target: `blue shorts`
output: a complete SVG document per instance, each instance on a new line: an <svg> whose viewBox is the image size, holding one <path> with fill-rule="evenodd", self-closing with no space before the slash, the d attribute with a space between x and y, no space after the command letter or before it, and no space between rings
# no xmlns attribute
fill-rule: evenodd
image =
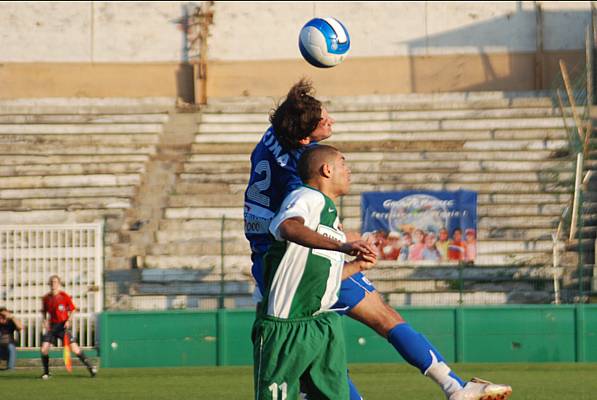
<svg viewBox="0 0 597 400"><path fill-rule="evenodd" d="M335 309L342 309L339 314L344 315L357 305L365 296L367 292L373 292L376 290L372 283L360 272L359 272L342 281L338 302L332 307ZM252 273L257 283L258 293L254 293L254 299L259 302L262 297L261 295L264 291L263 272L263 256L256 253L252 255L253 266L252 264Z"/></svg>
<svg viewBox="0 0 597 400"><path fill-rule="evenodd" d="M332 307L336 309L345 309L342 311L337 311L341 314L344 315L361 302L361 300L365 297L366 293L370 293L376 290L372 283L360 272L354 274L342 281L338 302Z"/></svg>

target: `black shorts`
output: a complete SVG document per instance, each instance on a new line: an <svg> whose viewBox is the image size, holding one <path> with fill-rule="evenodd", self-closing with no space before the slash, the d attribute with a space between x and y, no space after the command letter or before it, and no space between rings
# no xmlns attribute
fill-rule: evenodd
<svg viewBox="0 0 597 400"><path fill-rule="evenodd" d="M64 323L57 323L55 324L50 324L50 328L42 337L42 343L47 342L56 345L56 339L61 339L59 340L64 341L64 336L68 335L71 343L76 343L77 341L76 337L72 333L70 330L65 328Z"/></svg>

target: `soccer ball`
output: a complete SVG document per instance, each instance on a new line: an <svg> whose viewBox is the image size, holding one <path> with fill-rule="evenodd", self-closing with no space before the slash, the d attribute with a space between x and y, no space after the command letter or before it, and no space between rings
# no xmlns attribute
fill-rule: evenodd
<svg viewBox="0 0 597 400"><path fill-rule="evenodd" d="M299 40L299 45L300 51L305 60L315 67L324 68L329 68L338 65L344 60L350 49L350 38L347 29L341 22L334 18L329 17L327 18L315 18L306 23L300 31Z"/></svg>

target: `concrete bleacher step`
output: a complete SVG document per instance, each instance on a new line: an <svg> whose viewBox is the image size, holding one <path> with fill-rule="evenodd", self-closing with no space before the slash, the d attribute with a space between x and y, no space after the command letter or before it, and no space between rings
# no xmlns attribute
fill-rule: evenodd
<svg viewBox="0 0 597 400"><path fill-rule="evenodd" d="M421 183L417 185L413 184L393 184L375 185L355 184L351 185L351 193L356 194L372 191L419 190L457 190L462 189L473 190L479 193L489 195L496 193L510 196L522 194L541 195L545 194L556 196L563 196L570 195L571 182L561 183L552 182L547 184L539 183L513 183L509 184L503 183L492 183L484 184L468 183L465 188L458 184L444 183L439 183L431 184ZM229 183L221 183L178 183L176 189L176 193L181 194L215 193L214 192L233 194L244 193L247 184Z"/></svg>
<svg viewBox="0 0 597 400"><path fill-rule="evenodd" d="M531 206L552 208L564 206L571 199L569 194L550 193L546 194L540 193L534 194L532 193L512 194L478 193L477 201L479 206L492 206L519 205L523 207ZM242 207L244 199L243 193L204 194L201 196L197 196L193 193L178 193L170 196L169 201L169 206L174 207L211 207L215 206L230 207ZM338 203L338 207L343 211L344 207L355 207L360 208L361 202L361 193L344 196Z"/></svg>
<svg viewBox="0 0 597 400"><path fill-rule="evenodd" d="M159 242L155 244L148 250L150 255L160 255L177 254L181 255L204 254L210 254L217 255L221 254L221 243L214 234L215 240L211 238L205 239L197 238L187 241L175 241ZM249 254L249 248L247 240L243 237L227 237L224 241L224 255L238 255Z"/></svg>
<svg viewBox="0 0 597 400"><path fill-rule="evenodd" d="M541 172L545 174L556 171L571 172L573 167L573 162L568 160L541 161L537 162L529 161L508 161L488 160L470 161L448 160L440 162L436 160L407 160L389 161L383 160L361 161L353 160L350 153L346 155L353 173L359 172L394 173L421 171L431 172L435 171L456 172L476 172L491 171L495 173L500 172ZM184 173L210 173L214 174L235 173L243 173L248 175L250 171L250 162L246 155L242 161L227 160L226 164L219 164L212 161L189 161L184 164Z"/></svg>
<svg viewBox="0 0 597 400"><path fill-rule="evenodd" d="M39 188L62 187L78 187L101 186L117 186L138 185L140 178L140 174L90 174L88 175L58 175L28 176L18 176L0 177L0 187L7 188Z"/></svg>
<svg viewBox="0 0 597 400"><path fill-rule="evenodd" d="M80 187L50 188L29 189L31 188L5 189L0 189L0 199L41 199L83 197L103 197L110 196L130 198L135 194L136 189L134 185L123 186Z"/></svg>
<svg viewBox="0 0 597 400"><path fill-rule="evenodd" d="M20 211L0 211L0 220L5 224L64 224L94 222L105 220L105 231L114 231L119 229L124 217L125 210L121 209L86 209L84 210L42 210Z"/></svg>
<svg viewBox="0 0 597 400"><path fill-rule="evenodd" d="M0 200L0 210L10 210L14 211L29 210L40 210L63 209L69 210L82 209L100 209L129 208L131 205L131 200L128 198L106 197L71 197L67 198L16 199L8 200Z"/></svg>
<svg viewBox="0 0 597 400"><path fill-rule="evenodd" d="M168 115L162 113L154 114L148 114L129 113L125 114L33 114L0 114L0 124L161 124L168 121Z"/></svg>
<svg viewBox="0 0 597 400"><path fill-rule="evenodd" d="M221 265L222 261L220 255L149 255L144 257L143 266L150 268L163 268L168 269L172 268L176 269L180 268L193 269L210 269ZM250 257L246 255L239 256L225 255L224 260L224 270L239 270L250 271L251 265Z"/></svg>
<svg viewBox="0 0 597 400"><path fill-rule="evenodd" d="M147 133L158 133L162 131L162 124L129 124L112 123L103 125L95 124L0 124L0 134L5 135L72 135L93 134L97 135L104 134L127 134L131 135Z"/></svg>
<svg viewBox="0 0 597 400"><path fill-rule="evenodd" d="M121 154L99 155L95 154L77 155L33 155L11 154L3 154L0 158L0 165L4 166L19 165L34 165L38 164L53 165L68 164L73 163L77 164L94 163L119 163L123 162L130 163L144 163L149 159L149 154Z"/></svg>
<svg viewBox="0 0 597 400"><path fill-rule="evenodd" d="M110 114L154 114L167 113L173 110L175 105L175 99L170 97L119 98L89 98L77 97L75 98L34 98L6 99L0 100L0 115L63 115L67 114L71 115L76 114L90 115L97 114L101 115Z"/></svg>
<svg viewBox="0 0 597 400"><path fill-rule="evenodd" d="M229 220L225 221L224 230L221 230L221 220L209 220L198 219L194 220L187 220L181 221L175 225L172 220L165 220L160 223L159 229L156 233L155 244L178 243L202 243L199 241L208 239L212 241L216 239L219 241L222 235L225 241L240 241L242 246L248 245L248 241L246 241L242 227L242 221L236 221L239 228L233 229ZM181 229L186 227L191 229ZM218 249L220 248L218 243Z"/></svg>
<svg viewBox="0 0 597 400"><path fill-rule="evenodd" d="M562 161L566 161L571 162L571 158L556 157L552 151L545 151L538 150L528 151L494 151L458 152L435 150L431 148L416 150L403 149L403 151L397 153L387 149L376 152L348 151L341 149L349 161L415 161L424 160L446 162L453 161L464 162L468 161L487 162L501 161L505 162L512 161L547 161L556 158Z"/></svg>
<svg viewBox="0 0 597 400"><path fill-rule="evenodd" d="M529 137L521 136L515 136L511 131L497 139L491 131L477 132L448 131L406 132L396 132L370 131L366 133L335 133L326 143L334 145L345 151L366 150L377 147L366 147L376 144L386 143L398 148L406 148L433 149L433 146L441 150L447 145L462 150L475 149L483 145L494 143L493 145L480 149L484 151L491 150L515 149L519 150L550 150L567 149L568 145L565 134L550 135L546 137L545 133L537 132ZM200 134L196 136L195 144L235 144L250 143L254 145L262 138L263 132L253 133ZM416 143L407 143L411 141L416 141Z"/></svg>
<svg viewBox="0 0 597 400"><path fill-rule="evenodd" d="M565 136L564 121L561 117L543 118L479 119L440 119L418 120L383 120L343 121L339 116L334 127L335 134L354 133L367 134L371 132L442 132L459 131L464 134L468 131L481 130L480 132L492 132L493 130L556 129L561 134ZM262 134L268 127L267 123L252 123L248 122L240 123L210 123L200 122L198 129L199 136L210 134ZM573 125L573 120L568 120L568 126ZM0 133L4 132L0 128ZM524 130L519 133L524 134Z"/></svg>
<svg viewBox="0 0 597 400"><path fill-rule="evenodd" d="M145 163L139 162L106 162L104 163L62 163L54 165L52 164L23 164L6 166L0 165L0 176L27 176L44 175L50 172L54 175L74 175L115 174L138 173L143 173L145 169Z"/></svg>
<svg viewBox="0 0 597 400"><path fill-rule="evenodd" d="M524 281L533 280L537 281L553 279L554 272L560 276L562 271L556 271L550 266L527 266L523 267L517 266L484 265L482 266L470 264L459 265L455 262L436 265L431 264L425 265L413 265L392 261L379 261L376 267L366 272L366 276L370 279L376 280L390 280L394 279L409 280L451 280L476 281L507 281L513 279Z"/></svg>
<svg viewBox="0 0 597 400"><path fill-rule="evenodd" d="M531 172L477 172L473 174L465 174L458 171L440 171L410 172L403 174L394 174L390 171L379 173L368 171L351 170L351 184L361 184L376 183L380 184L389 183L415 184L419 182L433 183L437 182L458 183L465 187L468 183L479 183L488 182L492 183L507 182L515 182L519 183L530 182L552 182L556 183L569 182L573 179L573 172L568 170L554 170ZM180 173L180 180L190 182L207 182L248 183L248 173L221 173L203 172L201 173Z"/></svg>
<svg viewBox="0 0 597 400"><path fill-rule="evenodd" d="M573 181L562 182L554 181L545 183L529 182L488 182L484 183L468 182L464 186L462 183L444 182L431 183L423 182L374 184L362 183L355 183L351 185L351 192L388 191L414 190L449 191L455 191L463 189L479 192L525 193L569 193ZM234 192L239 191L239 184L230 184L229 191Z"/></svg>
<svg viewBox="0 0 597 400"><path fill-rule="evenodd" d="M383 95L324 97L318 97L330 111L386 111L471 109L477 110L491 108L554 108L554 101L549 97L551 93L529 92L465 92L455 93L450 93ZM280 99L276 97L231 97L227 98L215 98L209 99L205 112L222 113L236 112L241 113L268 113Z"/></svg>
<svg viewBox="0 0 597 400"><path fill-rule="evenodd" d="M38 143L25 146L17 144L7 144L0 147L0 156L8 155L19 156L23 155L32 156L50 156L83 155L150 155L156 152L155 145L151 144L113 145L106 144L102 145L91 144L87 145L76 145L68 146L52 143L45 144Z"/></svg>
<svg viewBox="0 0 597 400"><path fill-rule="evenodd" d="M101 135L92 134L70 135L50 134L36 135L0 135L0 144L7 144L16 149L20 146L40 145L46 145L83 146L100 146L104 145L108 146L125 145L155 145L159 137L155 134L136 134L132 135L127 133L114 134L108 133Z"/></svg>
<svg viewBox="0 0 597 400"><path fill-rule="evenodd" d="M557 118L562 119L559 111L549 107L536 107L534 108L506 108L484 109L460 109L414 110L410 111L406 110L396 111L392 110L378 111L347 111L343 112L339 110L333 115L334 119L339 122L372 121L400 121L423 120L457 120L461 119L474 120L524 118ZM245 123L250 124L269 124L267 113L213 112L208 105L201 115L201 123L212 124L216 123L225 124Z"/></svg>
<svg viewBox="0 0 597 400"><path fill-rule="evenodd" d="M470 159L466 153L478 152L502 152L509 151L517 154L510 156L522 160L525 153L544 150L547 157L555 157L560 152L568 152L568 146L566 140L503 140L499 141L485 140L466 141L462 140L451 140L419 141L415 139L402 137L402 140L389 140L385 137L371 138L353 136L350 141L340 141L336 138L329 139L326 143L335 146L343 152L423 152L427 153L440 152L458 152L460 156L456 155L452 156L461 159ZM257 134L250 143L243 138L223 136L227 140L219 140L215 142L197 143L192 144L192 153L216 154L243 153L250 154L256 143L262 136ZM474 155L472 159L480 159L478 155Z"/></svg>

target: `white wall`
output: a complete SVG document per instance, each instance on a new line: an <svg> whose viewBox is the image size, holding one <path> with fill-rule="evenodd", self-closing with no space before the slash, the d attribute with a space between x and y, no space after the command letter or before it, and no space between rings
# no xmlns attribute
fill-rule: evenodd
<svg viewBox="0 0 597 400"><path fill-rule="evenodd" d="M412 54L452 54L490 52L532 52L535 48L535 2L249 2L215 2L214 24L211 28L209 58L213 60L255 60L294 59L300 57L297 45L298 32L303 24L314 16L335 16L348 27L352 42L351 57L394 56ZM195 6L197 2L1 2L0 10L0 62L179 62L183 57L183 36L176 21L183 15L182 6ZM584 48L584 29L590 19L590 2L544 2L543 6L545 18L544 50L571 50Z"/></svg>
<svg viewBox="0 0 597 400"><path fill-rule="evenodd" d="M184 4L196 5L200 2L1 2L0 7L0 62L179 62L183 56L183 35L176 22L183 14L182 8Z"/></svg>

